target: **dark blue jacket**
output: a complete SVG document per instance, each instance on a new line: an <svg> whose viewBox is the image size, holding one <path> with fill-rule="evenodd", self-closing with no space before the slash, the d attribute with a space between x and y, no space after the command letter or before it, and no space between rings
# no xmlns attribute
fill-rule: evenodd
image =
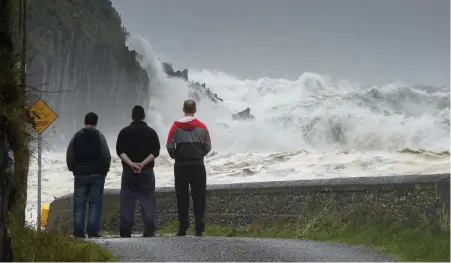
<svg viewBox="0 0 451 263"><path fill-rule="evenodd" d="M111 157L108 145L103 134L95 128L83 128L74 135L69 144L66 155L66 160L68 169L73 172L74 176L82 175L102 175L106 176L110 168L111 162Z"/></svg>

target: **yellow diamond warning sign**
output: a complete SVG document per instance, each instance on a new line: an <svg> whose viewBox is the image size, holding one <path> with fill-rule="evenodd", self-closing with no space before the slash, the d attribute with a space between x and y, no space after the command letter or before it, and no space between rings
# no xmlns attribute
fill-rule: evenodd
<svg viewBox="0 0 451 263"><path fill-rule="evenodd" d="M42 134L58 117L58 115L41 99L40 99L30 108L29 113L31 119L32 117L33 123L33 128L40 134Z"/></svg>

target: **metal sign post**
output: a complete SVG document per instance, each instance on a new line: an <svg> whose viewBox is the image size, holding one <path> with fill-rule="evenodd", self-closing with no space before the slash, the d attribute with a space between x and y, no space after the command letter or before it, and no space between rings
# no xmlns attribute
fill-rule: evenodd
<svg viewBox="0 0 451 263"><path fill-rule="evenodd" d="M38 134L38 167L37 186L37 212L37 230L39 231L41 228L41 171L42 173L41 164L41 159L42 159L41 155L42 151L42 147L41 142L42 144L41 138L41 134Z"/></svg>
<svg viewBox="0 0 451 263"><path fill-rule="evenodd" d="M43 100L40 99L30 108L29 113L30 117L33 121L33 127L38 134L38 164L37 185L38 189L37 190L37 230L40 231L41 229L41 185L42 169L41 165L42 155L42 140L41 135L47 128L51 126L58 116Z"/></svg>

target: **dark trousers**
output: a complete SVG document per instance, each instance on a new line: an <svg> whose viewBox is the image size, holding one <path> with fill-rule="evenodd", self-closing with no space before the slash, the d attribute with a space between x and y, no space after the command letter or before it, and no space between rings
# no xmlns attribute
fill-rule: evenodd
<svg viewBox="0 0 451 263"><path fill-rule="evenodd" d="M74 189L73 212L73 220L74 236L80 237L84 237L86 204L88 201L89 207L88 211L87 230L88 236L95 236L99 235L100 225L100 219L102 212L102 204L105 180L105 176L101 175L78 175L74 177Z"/></svg>
<svg viewBox="0 0 451 263"><path fill-rule="evenodd" d="M156 218L155 182L155 177L153 169L144 169L141 174L133 174L130 168L124 167L121 183L120 202L120 237L130 237L131 235L134 224L134 218L136 201L139 200L141 208L141 212L144 225L144 236L152 236L155 232L156 228L155 224Z"/></svg>
<svg viewBox="0 0 451 263"><path fill-rule="evenodd" d="M193 206L195 221L195 229L196 233L203 233L205 228L204 218L206 203L206 172L204 164L188 165L174 165L175 186L179 223L179 232L186 232L189 226L189 217L188 213L189 209L189 187L191 187L191 195L193 202Z"/></svg>

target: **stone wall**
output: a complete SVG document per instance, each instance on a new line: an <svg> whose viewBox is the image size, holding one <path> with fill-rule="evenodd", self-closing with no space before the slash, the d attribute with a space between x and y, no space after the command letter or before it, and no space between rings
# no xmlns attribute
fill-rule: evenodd
<svg viewBox="0 0 451 263"><path fill-rule="evenodd" d="M246 226L255 220L270 223L284 219L297 220L307 219L314 215L327 214L337 218L346 218L362 221L395 221L412 224L437 222L449 224L450 174L435 174L437 175L348 178L337 178L331 179L252 183L225 185L208 185L206 219L207 223L231 226ZM72 195L67 195L56 199L50 204L49 223L49 228L64 230L71 232L72 206ZM175 195L173 188L157 188L156 194L158 209L158 223L160 227L177 219ZM102 231L118 231L119 189L107 189L105 192ZM137 206L135 221L137 231L141 230L141 217Z"/></svg>

